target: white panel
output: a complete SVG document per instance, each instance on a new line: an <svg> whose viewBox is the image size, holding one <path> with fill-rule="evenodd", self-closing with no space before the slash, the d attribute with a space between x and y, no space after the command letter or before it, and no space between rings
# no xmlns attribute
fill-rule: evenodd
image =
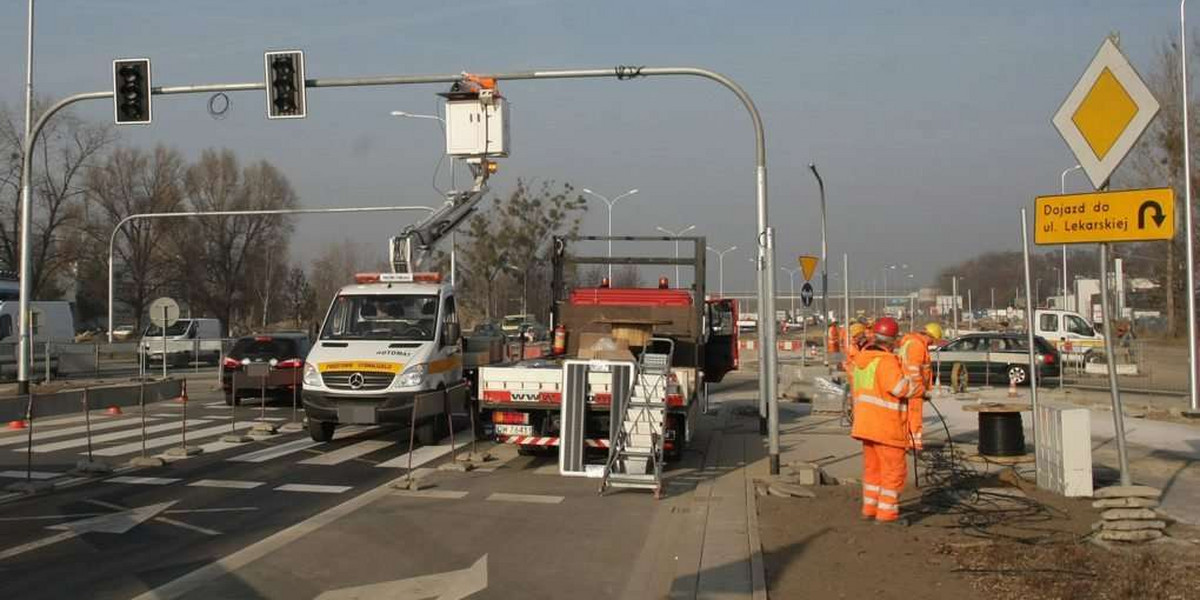
<svg viewBox="0 0 1200 600"><path fill-rule="evenodd" d="M1038 486L1070 497L1091 497L1093 490L1090 420L1090 413L1087 409L1068 404L1052 402L1040 402L1035 417L1037 429L1037 442L1036 453Z"/></svg>

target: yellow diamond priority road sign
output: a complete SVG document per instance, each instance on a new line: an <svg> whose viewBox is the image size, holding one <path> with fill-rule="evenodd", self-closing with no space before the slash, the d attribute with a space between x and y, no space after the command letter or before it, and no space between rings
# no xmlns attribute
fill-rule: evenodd
<svg viewBox="0 0 1200 600"><path fill-rule="evenodd" d="M1155 188L1150 189L1066 195L1036 197L1035 244L1061 244L1169 240L1173 238L1175 227L1174 194L1172 188Z"/></svg>
<svg viewBox="0 0 1200 600"><path fill-rule="evenodd" d="M1053 118L1053 123L1075 155L1094 186L1098 188L1105 184L1112 173L1132 148L1158 112L1159 104L1132 66L1111 39L1106 39L1095 57Z"/></svg>

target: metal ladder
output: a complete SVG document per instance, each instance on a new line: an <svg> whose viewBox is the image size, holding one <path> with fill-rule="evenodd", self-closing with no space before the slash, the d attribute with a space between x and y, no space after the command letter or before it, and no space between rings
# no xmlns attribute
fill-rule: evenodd
<svg viewBox="0 0 1200 600"><path fill-rule="evenodd" d="M602 495L607 488L651 489L657 499L662 497L663 444L667 406L667 385L674 346L672 339L652 338L641 354L632 393L623 407L613 406L610 416L610 448L599 490Z"/></svg>

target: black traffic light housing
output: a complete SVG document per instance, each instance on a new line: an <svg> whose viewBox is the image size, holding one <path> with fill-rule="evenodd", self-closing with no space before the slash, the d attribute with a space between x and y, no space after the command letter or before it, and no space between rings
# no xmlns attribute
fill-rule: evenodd
<svg viewBox="0 0 1200 600"><path fill-rule="evenodd" d="M265 52L265 82L267 94L268 119L301 118L306 117L306 96L303 51L291 50L291 51Z"/></svg>
<svg viewBox="0 0 1200 600"><path fill-rule="evenodd" d="M113 61L114 101L114 116L116 124L151 124L151 71L149 59L118 59Z"/></svg>

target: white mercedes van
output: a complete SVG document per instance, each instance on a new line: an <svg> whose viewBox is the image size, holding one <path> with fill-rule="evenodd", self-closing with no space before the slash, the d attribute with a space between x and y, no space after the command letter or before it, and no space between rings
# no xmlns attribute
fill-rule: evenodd
<svg viewBox="0 0 1200 600"><path fill-rule="evenodd" d="M310 435L314 441L329 441L338 424L422 423L443 414L442 400L414 403L420 393L446 388L462 381L461 335L452 286L442 283L438 273L373 273L356 275L356 284L344 287L335 296L325 318L318 340L309 352L304 365L302 394Z"/></svg>

